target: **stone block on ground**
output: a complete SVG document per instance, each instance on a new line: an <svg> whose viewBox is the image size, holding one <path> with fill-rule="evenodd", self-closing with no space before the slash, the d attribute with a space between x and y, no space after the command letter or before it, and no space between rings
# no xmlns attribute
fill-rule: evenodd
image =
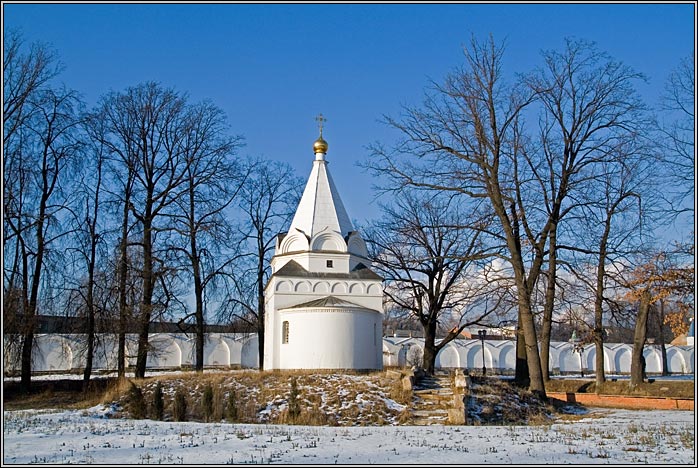
<svg viewBox="0 0 698 468"><path fill-rule="evenodd" d="M465 424L465 413L463 409L448 409L448 420L449 424L457 425L461 425Z"/></svg>
<svg viewBox="0 0 698 468"><path fill-rule="evenodd" d="M454 386L457 388L470 388L472 385L472 381L470 375L464 375L462 371L456 371L454 381Z"/></svg>
<svg viewBox="0 0 698 468"><path fill-rule="evenodd" d="M412 391L414 387L414 377L409 375L407 376L402 377L402 384L403 390L408 391Z"/></svg>

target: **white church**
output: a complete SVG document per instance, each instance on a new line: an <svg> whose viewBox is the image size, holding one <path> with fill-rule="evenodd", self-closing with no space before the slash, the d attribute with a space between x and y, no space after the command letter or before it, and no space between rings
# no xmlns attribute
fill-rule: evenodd
<svg viewBox="0 0 698 468"><path fill-rule="evenodd" d="M370 269L366 245L359 232L354 229L329 172L326 157L329 145L322 137L323 118L320 114L320 135L313 146L315 156L309 178L288 232L279 234L271 262L272 274L265 288L265 324L264 369L344 369L367 370L383 369L382 312L382 278Z"/></svg>

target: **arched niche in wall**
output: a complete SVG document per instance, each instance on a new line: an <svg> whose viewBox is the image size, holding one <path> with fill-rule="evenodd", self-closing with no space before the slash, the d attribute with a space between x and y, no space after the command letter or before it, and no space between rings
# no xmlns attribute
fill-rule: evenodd
<svg viewBox="0 0 698 468"><path fill-rule="evenodd" d="M346 294L347 292L347 287L345 283L341 282L337 282L332 285L331 289L331 293L334 294Z"/></svg>
<svg viewBox="0 0 698 468"><path fill-rule="evenodd" d="M230 366L231 362L231 353L228 344L218 336L208 336L205 342L204 351L204 364L208 366Z"/></svg>
<svg viewBox="0 0 698 468"><path fill-rule="evenodd" d="M435 362L435 367L440 368L460 368L460 360L458 352L454 345L448 345L440 350L436 357Z"/></svg>
<svg viewBox="0 0 698 468"><path fill-rule="evenodd" d="M156 368L180 367L182 363L182 350L172 335L164 334L154 334L149 340L149 349L147 359L147 367Z"/></svg>

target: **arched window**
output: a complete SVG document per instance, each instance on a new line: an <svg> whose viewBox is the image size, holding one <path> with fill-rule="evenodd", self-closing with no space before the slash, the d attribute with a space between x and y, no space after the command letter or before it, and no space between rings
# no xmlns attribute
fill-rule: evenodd
<svg viewBox="0 0 698 468"><path fill-rule="evenodd" d="M287 344L289 341L289 322L285 320L282 324L282 344Z"/></svg>

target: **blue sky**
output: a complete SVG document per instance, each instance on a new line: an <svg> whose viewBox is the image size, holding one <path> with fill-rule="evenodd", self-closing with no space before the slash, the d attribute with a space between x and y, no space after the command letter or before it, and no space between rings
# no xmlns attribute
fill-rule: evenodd
<svg viewBox="0 0 698 468"><path fill-rule="evenodd" d="M655 104L667 76L682 58L693 53L695 9L693 2L677 4L302 4L3 4L4 28L21 28L27 42L42 41L52 44L66 67L60 78L68 86L81 92L88 104L94 104L101 94L151 80L187 93L193 101L210 99L227 113L232 133L246 137L244 153L289 162L304 179L309 174L313 157L312 144L317 136L315 117L321 111L327 118L324 135L329 144L330 169L351 218L362 222L378 214L370 187L376 182L355 164L369 156L366 145L378 141L388 143L397 135L378 120L385 114L398 115L401 104L418 104L430 77L438 81L462 62L462 47L472 35L481 40L492 34L496 41L507 40L505 64L512 73L528 71L540 63L541 49L560 49L566 36L594 40L602 50L649 76L649 83L640 89L650 104Z"/></svg>

